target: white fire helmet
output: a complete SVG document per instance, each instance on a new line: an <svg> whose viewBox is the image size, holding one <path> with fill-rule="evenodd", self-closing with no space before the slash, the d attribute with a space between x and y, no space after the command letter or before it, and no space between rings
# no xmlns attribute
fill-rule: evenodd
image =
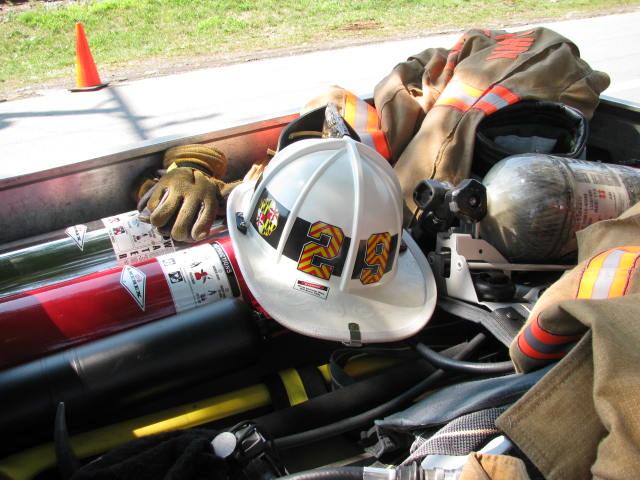
<svg viewBox="0 0 640 480"><path fill-rule="evenodd" d="M396 341L413 335L427 323L435 308L436 290L434 278L425 256L409 235L402 230L402 197L399 183L391 166L373 149L348 137L333 139L308 139L295 142L278 152L266 168L260 182L245 182L234 189L227 202L227 215L232 242L241 272L252 294L270 316L285 327L304 335L353 344Z"/></svg>

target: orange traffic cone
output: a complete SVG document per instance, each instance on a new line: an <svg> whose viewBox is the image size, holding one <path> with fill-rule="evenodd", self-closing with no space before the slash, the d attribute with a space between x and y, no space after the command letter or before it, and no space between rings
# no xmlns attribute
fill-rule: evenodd
<svg viewBox="0 0 640 480"><path fill-rule="evenodd" d="M108 85L108 83L102 83L100 78L87 41L83 26L79 21L75 26L76 42L76 87L69 89L74 92L81 91L91 91L100 89Z"/></svg>

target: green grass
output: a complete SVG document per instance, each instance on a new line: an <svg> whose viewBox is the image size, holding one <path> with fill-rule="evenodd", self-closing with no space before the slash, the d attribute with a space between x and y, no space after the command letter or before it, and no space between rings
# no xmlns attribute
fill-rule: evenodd
<svg viewBox="0 0 640 480"><path fill-rule="evenodd" d="M10 9L0 13L0 91L63 77L73 78L74 52L74 22L83 21L94 57L101 70L106 66L111 71L126 70L126 64L150 58L165 59L199 56L233 58L234 54L246 54L300 47L304 48L323 47L343 41L360 42L454 28L493 26L502 23L520 23L529 19L556 18L570 14L587 14L640 4L640 0L395 0L317 0L104 0L56 4L33 2L33 7L26 10Z"/></svg>

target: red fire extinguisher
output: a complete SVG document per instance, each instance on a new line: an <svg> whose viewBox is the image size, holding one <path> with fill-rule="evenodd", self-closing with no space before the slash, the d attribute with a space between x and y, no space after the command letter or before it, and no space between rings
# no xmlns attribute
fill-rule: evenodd
<svg viewBox="0 0 640 480"><path fill-rule="evenodd" d="M196 246L129 265L116 267L0 299L0 368L20 363L77 344L93 340L137 325L155 320L202 305L228 298L241 296L252 304L255 302L239 272L229 235L225 232Z"/></svg>

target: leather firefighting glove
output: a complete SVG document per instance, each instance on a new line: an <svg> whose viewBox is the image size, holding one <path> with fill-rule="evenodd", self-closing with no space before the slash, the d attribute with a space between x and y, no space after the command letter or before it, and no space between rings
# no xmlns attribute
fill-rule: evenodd
<svg viewBox="0 0 640 480"><path fill-rule="evenodd" d="M164 175L167 172L164 170L158 170L154 171L149 171L145 172L138 178L133 187L131 191L131 197L137 205L146 194L156 185L159 180L160 176Z"/></svg>
<svg viewBox="0 0 640 480"><path fill-rule="evenodd" d="M167 173L160 178L157 183L144 194L138 204L139 216L140 220L150 223L162 233L180 242L195 242L206 237L216 216L219 205L228 189L225 183L220 179L226 173L227 159L222 152L214 148L202 145L186 145L170 148L165 154L162 167L167 168Z"/></svg>

